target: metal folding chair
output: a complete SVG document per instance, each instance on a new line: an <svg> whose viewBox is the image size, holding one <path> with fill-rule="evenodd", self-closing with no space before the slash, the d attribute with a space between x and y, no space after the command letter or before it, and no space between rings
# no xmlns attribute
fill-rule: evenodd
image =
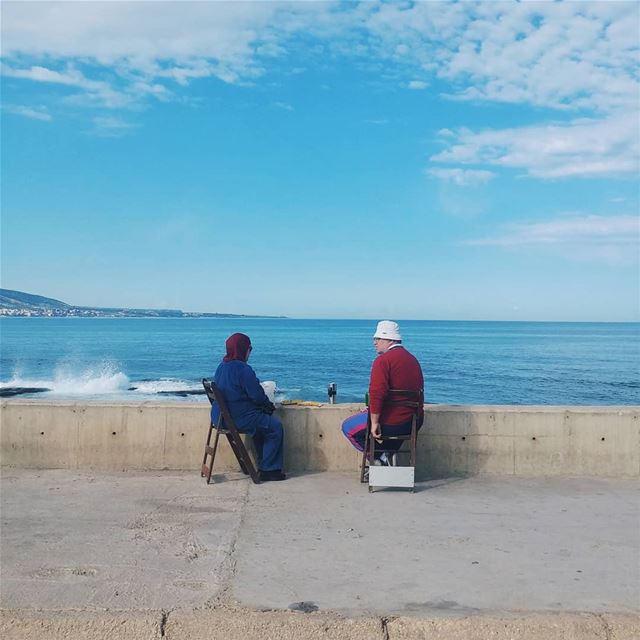
<svg viewBox="0 0 640 640"><path fill-rule="evenodd" d="M206 394L211 404L216 402L220 408L220 418L217 426L210 420L201 470L201 477L206 477L208 485L210 482L220 435L225 435L237 459L243 473L250 476L254 483L260 483L259 475L246 448L239 432L230 414L223 395L213 382L203 378L202 383ZM215 430L215 436L213 447L210 446L212 434ZM211 463L207 464L207 456L211 456Z"/></svg>
<svg viewBox="0 0 640 640"><path fill-rule="evenodd" d="M424 390L408 390L390 389L384 406L402 406L411 408L413 412L411 430L408 435L382 436L382 442L378 443L371 435L371 421L369 412L367 420L367 427L361 465L360 482L369 482L369 491L371 492L374 486L397 486L409 488L413 491L415 484L415 473L418 429L417 420L424 403ZM394 461L396 455L409 453L409 465L400 468L408 471L394 472L388 470L399 467L374 467L373 462L376 452L392 454ZM404 441L410 441L409 452L394 448L384 448L384 442L401 441L401 446ZM380 476L375 478L371 476Z"/></svg>

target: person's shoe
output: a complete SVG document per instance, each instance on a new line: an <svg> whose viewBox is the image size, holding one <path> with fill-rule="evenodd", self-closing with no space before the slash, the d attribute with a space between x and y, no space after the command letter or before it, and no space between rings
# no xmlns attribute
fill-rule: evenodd
<svg viewBox="0 0 640 640"><path fill-rule="evenodd" d="M265 471L260 470L259 475L261 482L276 481L282 481L286 479L286 475L279 469L275 470Z"/></svg>
<svg viewBox="0 0 640 640"><path fill-rule="evenodd" d="M382 452L380 455L379 459L381 464L381 466L391 466L392 464L391 455L387 454L387 452Z"/></svg>

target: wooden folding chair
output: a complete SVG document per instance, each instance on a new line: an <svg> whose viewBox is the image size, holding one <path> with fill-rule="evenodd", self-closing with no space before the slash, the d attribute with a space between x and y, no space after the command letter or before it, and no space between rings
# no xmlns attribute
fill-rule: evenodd
<svg viewBox="0 0 640 640"><path fill-rule="evenodd" d="M409 458L409 466L412 470L410 482L404 477L399 485L390 484L385 486L404 486L414 491L414 478L416 462L417 442L417 435L418 429L417 420L424 403L424 395L423 390L409 390L389 389L388 397L385 401L385 406L402 406L411 408L413 412L411 430L410 435L382 436L382 442L378 443L371 435L371 420L369 411L367 422L367 427L361 465L360 483L369 482L369 492L372 488L370 476L376 449L379 454L383 452L394 455L408 452L397 449L384 448L384 442L395 441L410 441ZM366 473L369 468L369 474Z"/></svg>
<svg viewBox="0 0 640 640"><path fill-rule="evenodd" d="M206 394L211 404L216 402L220 409L220 417L217 425L210 420L201 470L201 477L206 477L208 485L210 482L220 434L225 435L238 461L243 474L250 476L254 483L260 483L259 475L246 448L239 432L230 414L223 395L213 382L203 378L202 383ZM214 431L216 432L213 447L210 446L211 438ZM207 465L207 456L211 456L211 463Z"/></svg>

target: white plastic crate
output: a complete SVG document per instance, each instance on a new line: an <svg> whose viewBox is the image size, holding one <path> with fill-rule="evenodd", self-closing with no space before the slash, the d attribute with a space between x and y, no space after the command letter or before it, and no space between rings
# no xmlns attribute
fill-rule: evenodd
<svg viewBox="0 0 640 640"><path fill-rule="evenodd" d="M396 487L413 488L415 484L415 468L411 466L369 466L369 487Z"/></svg>

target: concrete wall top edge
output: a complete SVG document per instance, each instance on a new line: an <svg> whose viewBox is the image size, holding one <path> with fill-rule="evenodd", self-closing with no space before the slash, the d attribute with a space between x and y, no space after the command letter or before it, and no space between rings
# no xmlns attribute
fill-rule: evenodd
<svg viewBox="0 0 640 640"><path fill-rule="evenodd" d="M640 412L640 405L440 405L434 404L425 406L426 411L445 411L456 412L463 411L467 412L486 413L498 412L505 413L556 413L560 412L577 413L595 413L610 414L615 411L615 412L627 414L634 414Z"/></svg>
<svg viewBox="0 0 640 640"><path fill-rule="evenodd" d="M58 401L50 400L22 399L7 399L0 401L0 406L4 407L13 405L30 406L76 407L131 407L160 408L179 408L188 409L192 408L201 409L210 405L205 401L199 402L166 402L144 401L140 402L106 401L97 401L81 400L83 401L63 400Z"/></svg>
<svg viewBox="0 0 640 640"><path fill-rule="evenodd" d="M489 413L493 412L510 413L555 413L559 412L580 413L584 412L609 414L614 410L621 415L628 414L635 414L640 412L640 405L469 405L427 404L424 409L429 412L466 412ZM62 407L111 407L168 408L188 410L199 410L210 405L205 401L199 402L162 402L154 401L132 402L84 401L62 400L58 401L33 399L5 399L0 402L0 406L19 405L51 406ZM340 411L349 410L358 411L364 408L364 403L350 403L324 404L314 405L284 405L285 410L324 410Z"/></svg>

